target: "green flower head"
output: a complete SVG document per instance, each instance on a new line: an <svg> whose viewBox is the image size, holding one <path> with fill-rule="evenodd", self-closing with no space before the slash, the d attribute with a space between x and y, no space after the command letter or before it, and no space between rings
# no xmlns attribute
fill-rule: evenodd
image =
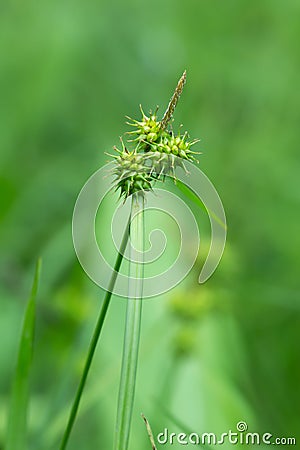
<svg viewBox="0 0 300 450"><path fill-rule="evenodd" d="M142 115L142 119L138 120L127 118L132 121L126 123L136 129L126 133L133 136L132 142L136 142L136 147L139 152L146 152L152 149L150 148L161 140L162 136L164 133L161 128L161 122L157 118L157 109L154 114L151 111L149 117L145 115L145 114L140 104L140 108Z"/></svg>
<svg viewBox="0 0 300 450"><path fill-rule="evenodd" d="M116 190L120 189L120 197L124 197L124 201L129 196L136 192L141 191L151 190L152 186L152 178L146 165L144 155L136 152L136 150L129 152L121 139L122 147L122 151L115 147L114 148L118 155L112 155L115 160L115 166L113 173L116 177Z"/></svg>
<svg viewBox="0 0 300 450"><path fill-rule="evenodd" d="M187 171L184 165L184 161L197 161L194 156L198 152L194 152L190 149L198 140L189 141L187 131L182 136L179 132L176 136L169 124L186 80L186 75L185 71L179 81L162 120L158 120L157 114L158 108L147 116L140 105L142 116L140 120L133 119L126 117L131 121L126 123L134 128L132 131L126 133L133 136L129 143L134 146L134 150L128 151L122 140L122 150L115 149L119 155L114 156L116 165L114 172L116 176L116 188L121 190L120 196L126 198L132 194L140 190L144 191L151 190L153 183L158 180L164 180L166 176L171 176L176 183L175 168L180 167Z"/></svg>

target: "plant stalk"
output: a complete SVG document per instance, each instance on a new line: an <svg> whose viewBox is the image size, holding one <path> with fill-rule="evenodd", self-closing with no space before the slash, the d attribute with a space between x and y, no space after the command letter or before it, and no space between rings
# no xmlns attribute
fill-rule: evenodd
<svg viewBox="0 0 300 450"><path fill-rule="evenodd" d="M119 392L117 418L115 435L114 450L127 450L128 446L134 399L139 345L142 306L143 284L144 232L144 195L141 191L132 195L131 217L130 230L130 238L131 244L130 249L128 294L125 331L121 374Z"/></svg>
<svg viewBox="0 0 300 450"><path fill-rule="evenodd" d="M103 326L112 295L114 287L121 264L123 259L123 255L126 248L129 236L129 232L130 216L122 240L119 252L115 263L114 270L100 312L92 338L90 343L86 360L81 378L77 390L73 404L70 413L68 421L59 450L65 450L78 412L79 405L89 371L96 348Z"/></svg>

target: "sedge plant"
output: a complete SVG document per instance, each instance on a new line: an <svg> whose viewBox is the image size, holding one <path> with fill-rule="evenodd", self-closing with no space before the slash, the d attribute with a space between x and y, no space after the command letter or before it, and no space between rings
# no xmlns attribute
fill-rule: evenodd
<svg viewBox="0 0 300 450"><path fill-rule="evenodd" d="M142 312L143 284L144 224L144 205L146 197L156 182L163 182L167 176L172 178L176 184L175 169L179 166L185 170L184 161L197 161L191 148L198 140L189 140L188 134L174 133L171 123L172 117L186 81L186 72L184 72L179 81L162 119L158 120L158 109L147 116L140 106L142 117L138 120L129 118L127 124L133 128L127 133L130 137L125 144L121 138L121 148L114 147L116 153L112 156L115 162L113 173L115 177L114 186L123 201L131 200L131 208L130 215L116 261L112 278L104 300L90 345L83 371L71 410L60 448L62 450L66 448L78 411L80 401L84 388L98 341L101 333L125 250L130 239L128 290L122 362L115 433L114 440L114 450L127 450L129 441L135 389Z"/></svg>

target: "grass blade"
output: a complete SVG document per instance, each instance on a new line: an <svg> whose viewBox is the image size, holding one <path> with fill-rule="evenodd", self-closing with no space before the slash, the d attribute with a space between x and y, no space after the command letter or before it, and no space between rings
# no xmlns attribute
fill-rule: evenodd
<svg viewBox="0 0 300 450"><path fill-rule="evenodd" d="M18 354L17 363L13 384L11 402L8 420L8 430L7 435L6 450L23 450L26 446L26 438L27 416L29 393L29 387L30 373L33 351L35 324L36 299L40 275L41 265L41 260L39 259L36 264L34 279L30 296L27 305L24 318Z"/></svg>
<svg viewBox="0 0 300 450"><path fill-rule="evenodd" d="M212 211L206 207L198 196L186 185L181 181L178 178L176 181L177 188L178 187L184 195L192 201L192 202L206 213L207 213L208 211L211 216L220 226L226 230L227 228L223 221Z"/></svg>
<svg viewBox="0 0 300 450"><path fill-rule="evenodd" d="M125 250L127 245L129 234L129 229L130 217L126 226L118 255L115 263L114 270L100 312L88 351L86 360L83 371L71 409L66 428L60 446L60 450L65 450L67 446L75 421L77 415L80 402L90 368L96 348L103 326L112 295L118 272L120 268Z"/></svg>
<svg viewBox="0 0 300 450"><path fill-rule="evenodd" d="M116 430L114 446L114 450L127 450L128 446L133 406L134 398L139 344L142 304L143 274L144 225L143 211L144 207L144 197L142 193L135 193L132 197L131 215L132 219L130 226L131 249L130 258L128 294L123 354L119 393L117 416Z"/></svg>

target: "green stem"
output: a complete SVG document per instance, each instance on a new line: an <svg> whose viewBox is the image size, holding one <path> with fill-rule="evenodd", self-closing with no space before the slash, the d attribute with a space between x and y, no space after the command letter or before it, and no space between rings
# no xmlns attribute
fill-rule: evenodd
<svg viewBox="0 0 300 450"><path fill-rule="evenodd" d="M143 215L144 203L144 193L135 193L132 197L130 233L131 247L130 246L129 279L125 333L124 340L123 354L118 404L116 430L115 435L114 450L127 450L128 446L134 398L139 345L142 302L143 278L144 227L144 219Z"/></svg>
<svg viewBox="0 0 300 450"><path fill-rule="evenodd" d="M124 253L127 245L129 234L129 226L131 218L129 216L129 220L125 230L118 255L115 264L114 269L100 312L92 338L90 343L86 360L83 371L77 390L73 404L70 413L68 421L59 450L65 450L76 418L81 398L87 378L92 361L95 351L103 326L106 315L112 295L114 287L117 277L123 258Z"/></svg>

